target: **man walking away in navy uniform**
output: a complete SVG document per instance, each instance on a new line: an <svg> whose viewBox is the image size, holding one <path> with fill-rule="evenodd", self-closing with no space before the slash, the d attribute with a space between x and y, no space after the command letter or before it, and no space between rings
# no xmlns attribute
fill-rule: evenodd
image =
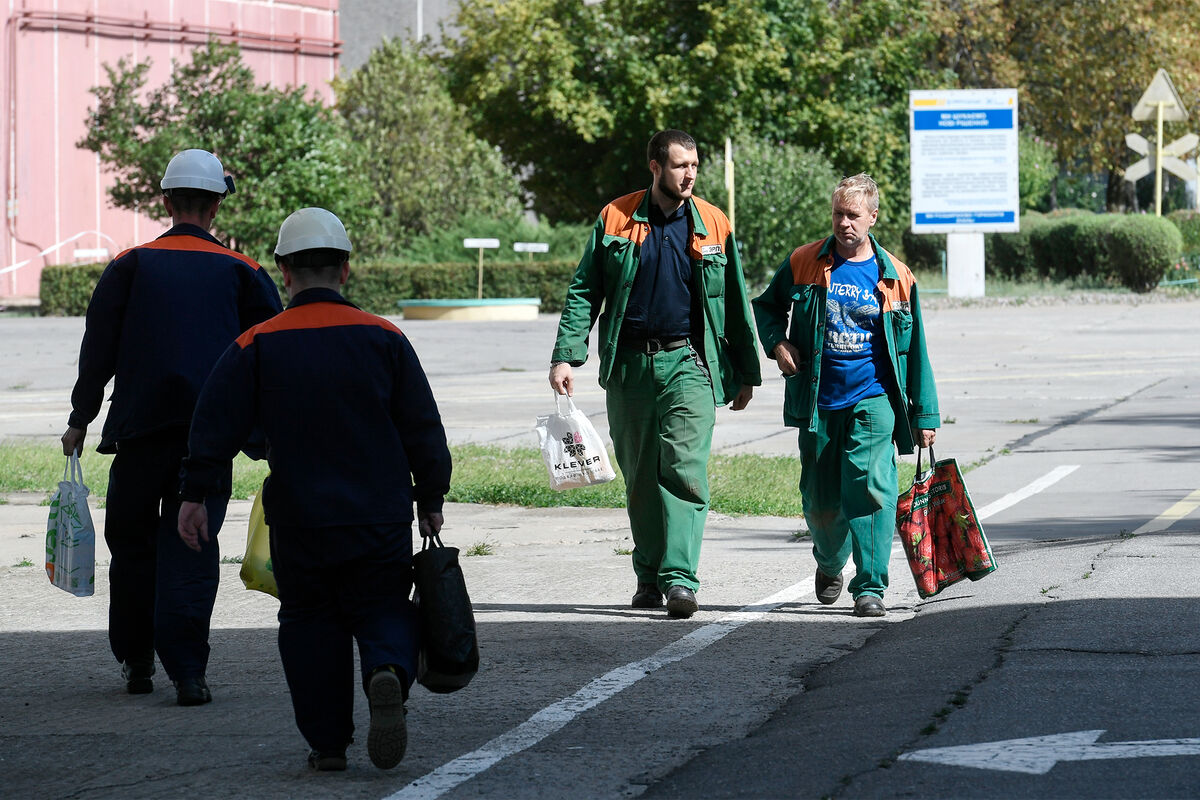
<svg viewBox="0 0 1200 800"><path fill-rule="evenodd" d="M370 713L367 753L375 766L389 770L402 760L407 743L404 703L416 673L418 642L417 612L411 600L413 503L422 537L441 531L443 498L449 488L451 461L440 416L423 369L408 339L390 322L357 309L338 293L349 274L350 241L339 218L324 209L306 208L289 215L281 227L275 255L291 300L284 313L244 333L222 356L200 395L181 481L180 538L191 548L202 548L210 537L205 500L220 487L222 466L256 425L265 432L271 474L264 487L263 506L270 533L272 565L279 592L279 649L299 729L311 748L307 763L315 770L344 770L353 732L353 644L357 642Z"/></svg>
<svg viewBox="0 0 1200 800"><path fill-rule="evenodd" d="M81 451L87 427L99 414L106 384L113 379L113 393L97 451L113 455L106 501L105 539L111 554L109 640L131 694L151 693L155 651L176 688L179 705L199 705L212 700L206 681L209 625L219 579L219 551L215 538L224 517L230 486L231 462L222 466L220 487L209 496L210 540L197 555L184 547L176 535L178 477L194 406L202 384L220 355L242 331L280 312L280 295L268 273L248 257L223 247L208 231L226 193L234 188L214 154L193 148L171 158L161 183L163 202L174 226L155 240L121 253L109 264L96 285L88 309L68 427L61 440L64 454Z"/></svg>

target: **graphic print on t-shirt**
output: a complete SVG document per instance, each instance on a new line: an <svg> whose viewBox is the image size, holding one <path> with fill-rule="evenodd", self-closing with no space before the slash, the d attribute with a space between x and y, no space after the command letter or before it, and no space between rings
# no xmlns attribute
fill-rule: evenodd
<svg viewBox="0 0 1200 800"><path fill-rule="evenodd" d="M826 324L818 404L821 409L832 410L848 407L863 399L884 393L877 367L879 356L875 349L886 345L879 339L880 305L875 291L879 276L877 261L873 255L862 262L835 260L827 295Z"/></svg>

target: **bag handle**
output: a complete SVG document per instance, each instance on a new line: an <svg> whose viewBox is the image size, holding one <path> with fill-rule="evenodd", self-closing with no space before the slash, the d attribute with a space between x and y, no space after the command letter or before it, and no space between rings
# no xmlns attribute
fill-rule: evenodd
<svg viewBox="0 0 1200 800"><path fill-rule="evenodd" d="M577 411L571 396L567 394L560 394L555 391L554 396L555 396L556 410L559 416L567 416L562 413L561 401L564 397L566 399L568 408L568 414L573 414Z"/></svg>
<svg viewBox="0 0 1200 800"><path fill-rule="evenodd" d="M922 461L923 453L926 448L918 446L918 456L915 475L919 477L922 473ZM930 467L932 468L935 463L936 465L936 457L932 444L927 448L930 453Z"/></svg>
<svg viewBox="0 0 1200 800"><path fill-rule="evenodd" d="M440 533L436 533L429 536L423 536L421 552L424 552L429 549L445 547L440 538Z"/></svg>
<svg viewBox="0 0 1200 800"><path fill-rule="evenodd" d="M71 453L67 458L67 462L64 467L63 481L69 481L73 483L84 483L82 467L76 450Z"/></svg>

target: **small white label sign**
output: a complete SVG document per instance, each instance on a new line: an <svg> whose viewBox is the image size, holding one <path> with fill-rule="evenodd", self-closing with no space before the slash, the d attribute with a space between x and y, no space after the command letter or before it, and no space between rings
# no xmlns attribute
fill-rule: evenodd
<svg viewBox="0 0 1200 800"><path fill-rule="evenodd" d="M494 238L465 238L463 241L464 248L471 249L494 249L499 248L500 244L499 240Z"/></svg>

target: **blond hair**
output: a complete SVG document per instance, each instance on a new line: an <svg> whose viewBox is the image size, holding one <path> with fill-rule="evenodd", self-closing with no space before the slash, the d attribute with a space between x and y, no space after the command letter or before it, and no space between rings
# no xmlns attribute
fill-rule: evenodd
<svg viewBox="0 0 1200 800"><path fill-rule="evenodd" d="M837 185L832 194L832 200L835 204L839 201L850 206L860 199L869 211L877 211L879 207L879 193L877 185L873 179L864 172L853 176L843 178Z"/></svg>

